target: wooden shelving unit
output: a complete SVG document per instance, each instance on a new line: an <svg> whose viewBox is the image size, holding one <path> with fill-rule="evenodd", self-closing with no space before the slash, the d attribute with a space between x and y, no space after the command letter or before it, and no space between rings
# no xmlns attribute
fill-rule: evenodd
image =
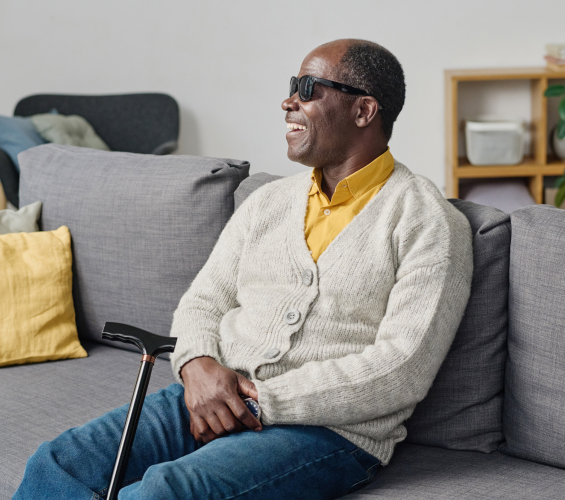
<svg viewBox="0 0 565 500"><path fill-rule="evenodd" d="M453 70L445 70L446 152L446 197L459 197L460 179L471 179L513 177L524 177L528 179L529 190L536 203L543 203L544 176L555 176L562 175L565 169L565 162L550 156L547 151L548 121L547 100L543 94L552 80L565 79L565 72L555 72L542 67L537 68L520 68ZM482 81L487 82L497 80L529 80L531 96L531 143L532 153L519 165L471 166L466 157L460 155L458 143L461 125L458 119L459 97L459 85L463 82Z"/></svg>

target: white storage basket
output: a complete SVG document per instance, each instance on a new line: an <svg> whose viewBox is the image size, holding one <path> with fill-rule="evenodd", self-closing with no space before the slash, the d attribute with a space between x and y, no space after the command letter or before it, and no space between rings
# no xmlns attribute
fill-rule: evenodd
<svg viewBox="0 0 565 500"><path fill-rule="evenodd" d="M522 162L524 153L524 127L522 122L518 121L467 121L465 126L467 155L469 162L473 165L514 165Z"/></svg>

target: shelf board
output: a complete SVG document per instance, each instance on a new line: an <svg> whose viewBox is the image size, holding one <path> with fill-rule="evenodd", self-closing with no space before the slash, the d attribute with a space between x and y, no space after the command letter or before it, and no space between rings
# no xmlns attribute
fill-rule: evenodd
<svg viewBox="0 0 565 500"><path fill-rule="evenodd" d="M532 157L526 157L521 164L515 165L493 165L475 166L470 164L466 157L459 157L459 165L455 170L457 178L505 177L521 177L537 175L542 173L542 165L537 164Z"/></svg>
<svg viewBox="0 0 565 500"><path fill-rule="evenodd" d="M457 69L445 70L445 75L452 80L461 81L480 81L503 80L526 79L553 78L565 78L565 71L554 71L550 70L545 67L524 67L522 68L493 68L471 69Z"/></svg>
<svg viewBox="0 0 565 500"><path fill-rule="evenodd" d="M543 171L544 175L552 175L559 176L564 175L565 167L565 161L553 156L548 157L547 165L543 166Z"/></svg>
<svg viewBox="0 0 565 500"><path fill-rule="evenodd" d="M484 178L507 177L530 177L538 175L547 176L558 176L563 175L565 168L565 162L553 157L548 159L548 164L538 164L533 157L526 157L522 163L517 165L493 165L477 166L471 165L466 157L459 157L459 166L454 169L455 176L460 179L467 178Z"/></svg>

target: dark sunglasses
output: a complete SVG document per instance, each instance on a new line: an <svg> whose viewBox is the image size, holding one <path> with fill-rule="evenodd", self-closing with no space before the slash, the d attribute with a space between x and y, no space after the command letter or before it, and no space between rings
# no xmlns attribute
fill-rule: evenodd
<svg viewBox="0 0 565 500"><path fill-rule="evenodd" d="M342 83L308 75L305 75L299 78L292 76L290 80L290 84L289 97L293 96L297 91L301 101L306 102L311 99L315 83L319 83L328 87L334 88L345 93L353 95L361 95L375 97L365 91ZM384 109L379 104L379 109Z"/></svg>

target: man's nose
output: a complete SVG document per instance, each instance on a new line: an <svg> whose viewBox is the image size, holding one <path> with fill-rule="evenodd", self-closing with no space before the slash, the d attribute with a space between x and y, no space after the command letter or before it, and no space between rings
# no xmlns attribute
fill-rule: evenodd
<svg viewBox="0 0 565 500"><path fill-rule="evenodd" d="M282 102L281 106L284 112L285 111L297 111L299 108L298 99L298 92L295 93L295 94L289 97Z"/></svg>

